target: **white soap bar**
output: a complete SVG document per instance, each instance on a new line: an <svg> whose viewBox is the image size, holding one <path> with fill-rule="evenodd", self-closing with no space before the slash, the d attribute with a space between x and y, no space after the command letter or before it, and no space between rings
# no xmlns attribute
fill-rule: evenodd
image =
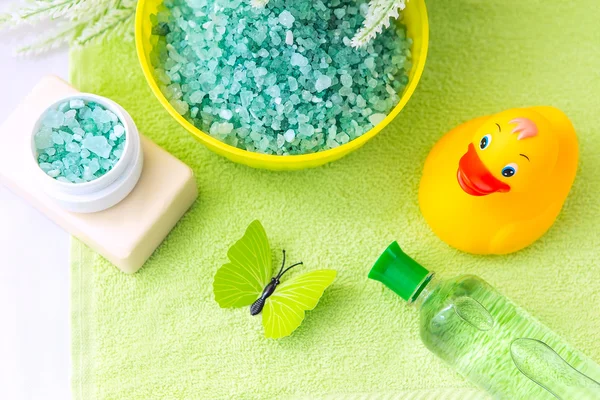
<svg viewBox="0 0 600 400"><path fill-rule="evenodd" d="M186 165L142 135L141 142L144 155L144 165L141 177L134 189L122 202L107 210L89 214L81 214L64 211L44 194L36 183L31 166L27 161L31 151L31 131L35 122L35 117L60 98L78 91L57 77L49 76L42 79L27 97L0 127L0 182L28 201L56 223L95 250L126 273L134 273L141 267L197 198L197 188L192 170Z"/></svg>

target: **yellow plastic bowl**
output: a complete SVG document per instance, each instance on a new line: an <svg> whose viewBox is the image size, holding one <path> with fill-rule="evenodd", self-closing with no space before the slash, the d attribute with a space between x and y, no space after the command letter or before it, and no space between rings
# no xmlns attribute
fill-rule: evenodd
<svg viewBox="0 0 600 400"><path fill-rule="evenodd" d="M283 156L262 154L240 149L224 143L197 128L180 115L170 104L160 90L156 82L149 56L152 49L151 36L152 25L150 19L150 14L155 14L162 0L139 0L136 11L135 32L136 48L143 72L154 94L169 113L201 142L213 151L235 162L258 168L274 170L295 170L319 166L338 159L362 146L392 121L406 104L415 90L424 69L427 54L429 33L427 12L424 0L409 0L403 14L403 23L407 26L408 35L413 41L412 50L412 68L409 73L409 83L405 88L398 103L383 121L361 136L347 143L336 148L311 154Z"/></svg>

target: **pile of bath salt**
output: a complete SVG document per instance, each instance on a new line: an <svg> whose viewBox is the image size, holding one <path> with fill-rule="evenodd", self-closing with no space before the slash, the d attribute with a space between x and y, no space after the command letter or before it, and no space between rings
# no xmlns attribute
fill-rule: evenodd
<svg viewBox="0 0 600 400"><path fill-rule="evenodd" d="M95 102L81 99L73 99L60 103L57 108L47 110L41 121L41 125L34 135L34 142L37 152L37 160L41 169L49 176L65 183L82 183L94 180L102 176L112 169L120 159L123 153L126 141L126 134L124 125L114 113Z"/></svg>
<svg viewBox="0 0 600 400"><path fill-rule="evenodd" d="M332 0L326 3L320 0L272 0L263 8L254 8L249 0L164 0L164 6L153 19L153 33L158 39L151 55L155 76L163 93L175 110L197 127L223 142L242 149L261 153L283 155L307 154L338 147L360 136L382 121L399 100L399 96L408 82L411 40L406 38L405 27L392 25L364 48L350 48L350 39L362 23L368 7L364 1L346 0Z"/></svg>

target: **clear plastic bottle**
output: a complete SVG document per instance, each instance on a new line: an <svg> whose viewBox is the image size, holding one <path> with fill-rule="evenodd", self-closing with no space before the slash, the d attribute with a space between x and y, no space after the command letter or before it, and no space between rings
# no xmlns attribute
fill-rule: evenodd
<svg viewBox="0 0 600 400"><path fill-rule="evenodd" d="M454 367L463 375L498 399L600 399L600 366L579 352L521 308L502 295L479 277L468 275L446 280L439 280L430 272L402 252L398 244L394 241L380 257L369 274L369 278L380 281L417 308L420 314L420 332L422 340L428 349Z"/></svg>

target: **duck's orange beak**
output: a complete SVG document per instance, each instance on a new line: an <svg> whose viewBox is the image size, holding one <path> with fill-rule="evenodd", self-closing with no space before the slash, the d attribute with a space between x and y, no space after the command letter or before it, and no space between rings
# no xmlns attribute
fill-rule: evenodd
<svg viewBox="0 0 600 400"><path fill-rule="evenodd" d="M475 196L482 196L497 192L506 192L510 191L510 186L494 177L485 166L477 154L474 145L469 143L468 151L460 158L457 174L457 180L462 189L468 194Z"/></svg>

